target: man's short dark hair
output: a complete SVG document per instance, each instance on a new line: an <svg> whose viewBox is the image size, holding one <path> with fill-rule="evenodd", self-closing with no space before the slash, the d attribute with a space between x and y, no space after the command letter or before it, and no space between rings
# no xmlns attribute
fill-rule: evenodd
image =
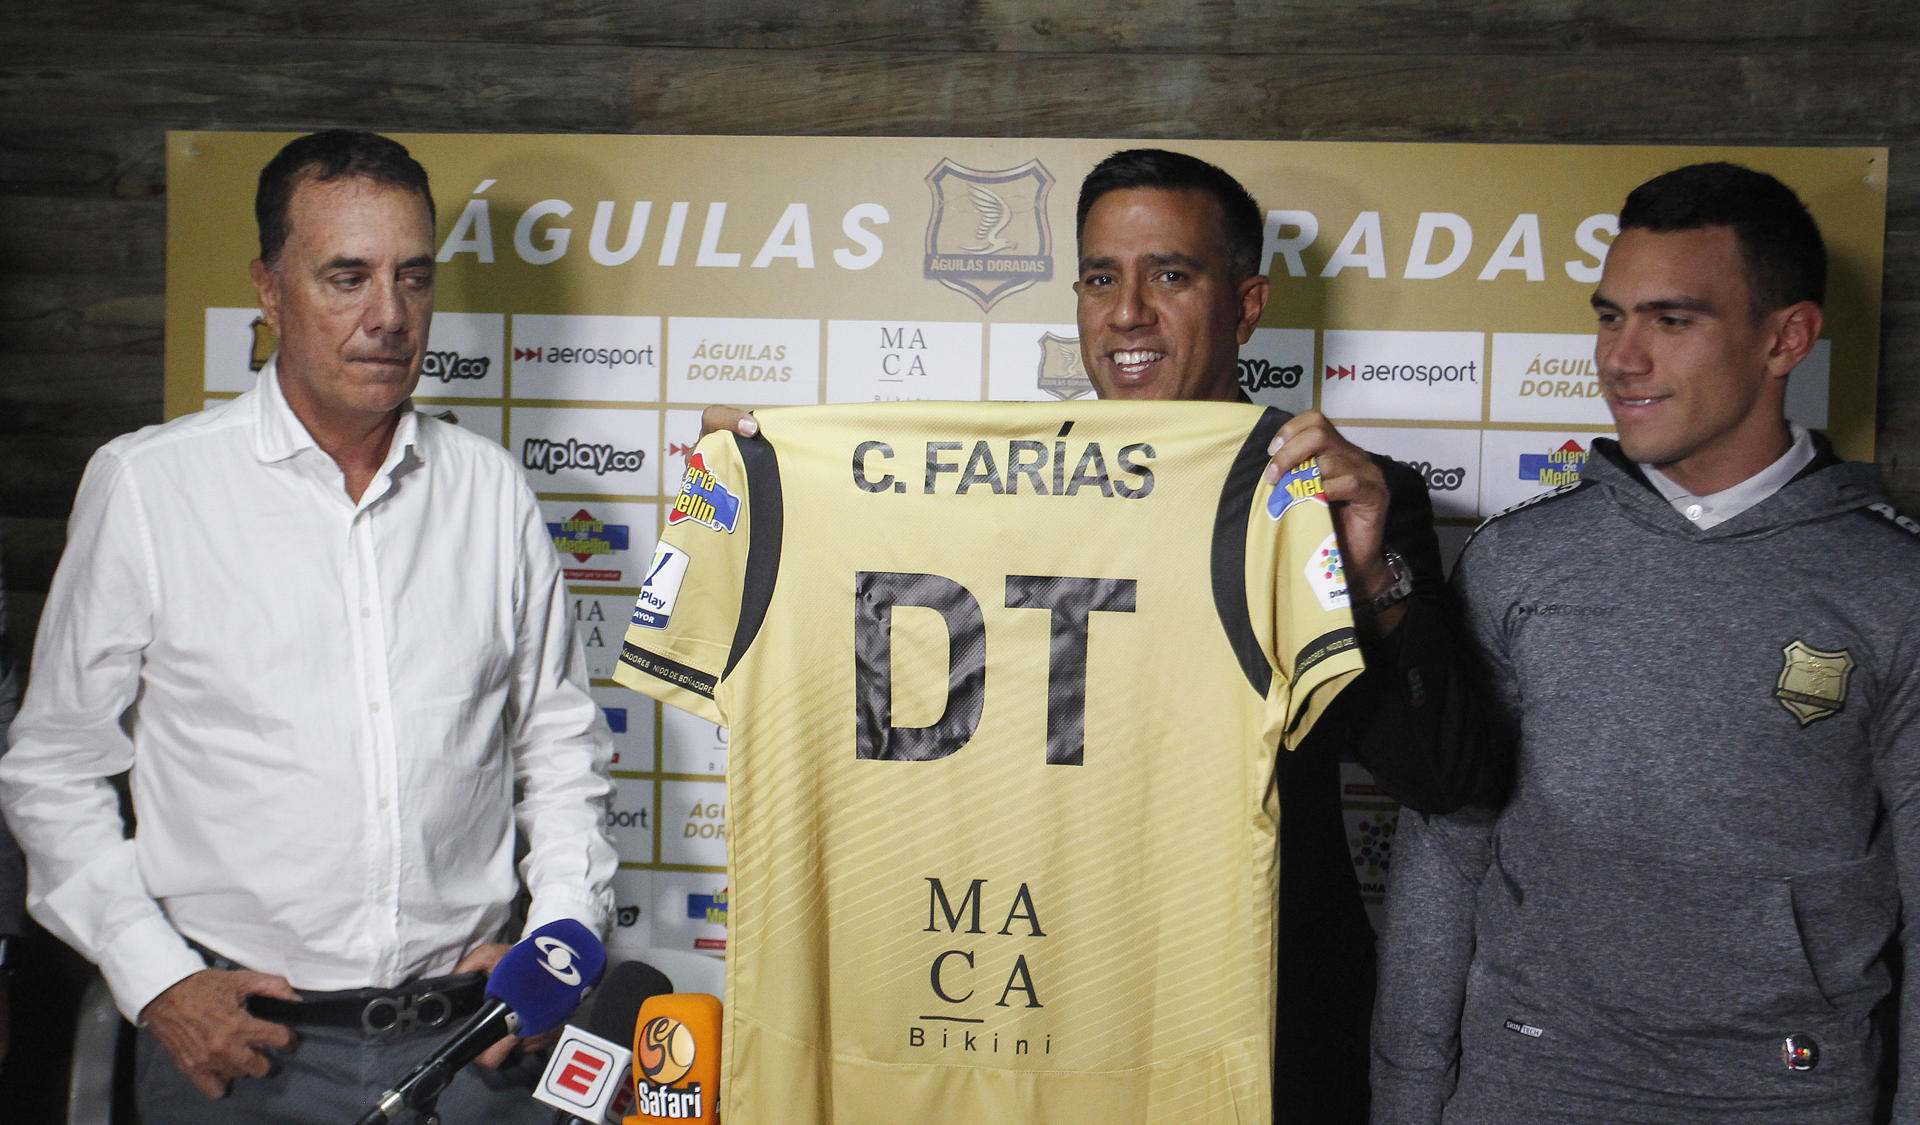
<svg viewBox="0 0 1920 1125"><path fill-rule="evenodd" d="M1824 304L1827 268L1826 251L1817 225L1795 192L1773 176L1728 162L1692 164L1657 176L1632 191L1621 209L1618 226L1660 233L1723 226L1732 227L1742 251L1755 318L1802 301Z"/></svg>
<svg viewBox="0 0 1920 1125"><path fill-rule="evenodd" d="M1263 240L1263 216L1258 204L1242 184L1223 169L1192 156L1163 149L1132 149L1113 153L1095 166L1082 183L1077 207L1076 239L1083 237L1087 217L1094 203L1102 196L1116 190L1143 188L1174 191L1198 191L1216 200L1224 219L1228 246L1228 266L1236 283L1257 273Z"/></svg>
<svg viewBox="0 0 1920 1125"><path fill-rule="evenodd" d="M431 220L434 216L434 206L426 171L399 142L370 132L335 129L313 133L288 143L261 171L255 201L262 261L274 265L289 234L288 208L296 187L305 180L327 182L342 176L362 177L378 184L411 190L426 202Z"/></svg>

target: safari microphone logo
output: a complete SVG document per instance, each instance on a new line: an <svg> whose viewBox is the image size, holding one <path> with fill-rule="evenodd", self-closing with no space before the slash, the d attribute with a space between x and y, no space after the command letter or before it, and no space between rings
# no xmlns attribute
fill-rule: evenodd
<svg viewBox="0 0 1920 1125"><path fill-rule="evenodd" d="M636 1117L627 1120L645 1122L660 1119L711 1122L715 1107L708 1096L718 1079L717 1059L706 1057L718 1043L718 1000L684 995L650 999L642 1010L634 1042L633 1064ZM657 1007L660 1000L671 1010L708 1024L704 1034L674 1014L650 1014L649 1008Z"/></svg>
<svg viewBox="0 0 1920 1125"><path fill-rule="evenodd" d="M694 1033L684 1023L670 1016L657 1016L644 1026L638 1038L639 1051L634 1061L646 1079L657 1085L671 1085L689 1072L697 1056L697 1048Z"/></svg>

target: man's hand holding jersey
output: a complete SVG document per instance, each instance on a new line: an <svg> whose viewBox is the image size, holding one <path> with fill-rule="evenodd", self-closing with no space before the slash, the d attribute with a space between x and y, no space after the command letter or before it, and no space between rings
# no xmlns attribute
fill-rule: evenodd
<svg viewBox="0 0 1920 1125"><path fill-rule="evenodd" d="M1322 489L1329 503L1353 605L1362 606L1389 590L1396 578L1384 554L1390 491L1384 475L1369 453L1345 438L1321 412L1312 409L1287 420L1267 447L1271 458L1263 479L1268 483L1276 483L1285 472L1311 458L1318 458ZM1404 599L1360 623L1382 637L1392 632L1406 612Z"/></svg>

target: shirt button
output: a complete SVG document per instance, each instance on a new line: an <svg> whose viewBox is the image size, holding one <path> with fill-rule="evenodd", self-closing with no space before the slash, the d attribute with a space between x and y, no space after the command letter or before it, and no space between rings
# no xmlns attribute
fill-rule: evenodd
<svg viewBox="0 0 1920 1125"><path fill-rule="evenodd" d="M366 607L362 606L361 615L363 619L370 619L373 614L371 607Z"/></svg>
<svg viewBox="0 0 1920 1125"><path fill-rule="evenodd" d="M389 799L385 797L381 797L378 801L378 808L383 811L388 809L390 807L390 803Z"/></svg>
<svg viewBox="0 0 1920 1125"><path fill-rule="evenodd" d="M1697 521L1702 517L1703 511L1702 507L1697 504L1687 506L1684 514L1691 520Z"/></svg>
<svg viewBox="0 0 1920 1125"><path fill-rule="evenodd" d="M370 712L377 713L381 710L380 705L377 701L370 704Z"/></svg>
<svg viewBox="0 0 1920 1125"><path fill-rule="evenodd" d="M1810 1070L1817 1066L1820 1054L1818 1044L1812 1037L1804 1035L1791 1035L1784 1039L1782 1045L1782 1058L1788 1069L1798 1071Z"/></svg>

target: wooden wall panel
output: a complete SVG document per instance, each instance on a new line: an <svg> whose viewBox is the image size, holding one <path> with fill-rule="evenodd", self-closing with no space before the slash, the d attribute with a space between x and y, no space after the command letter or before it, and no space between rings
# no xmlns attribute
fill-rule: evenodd
<svg viewBox="0 0 1920 1125"><path fill-rule="evenodd" d="M1757 0L1738 6L1585 0L1496 0L1467 6L1413 1L1164 4L1155 0L869 0L801 6L788 0L719 0L702 6L657 0L67 0L0 0L0 263L0 544L6 555L11 643L22 656L59 550L62 525L82 465L102 440L160 418L166 129L305 129L336 125L412 131L463 131L1122 136L1184 138L1731 144L1874 144L1892 147L1878 438L1882 468L1904 511L1920 510L1920 169L1908 149L1920 136L1920 23L1911 0Z"/></svg>
<svg viewBox="0 0 1920 1125"><path fill-rule="evenodd" d="M1913 34L1911 5L1887 0L1747 0L1734 16L1725 5L1603 2L1599 0L1485 0L1469 5L1417 0L1373 0L1363 5L1297 1L1254 4L1217 0L1172 4L1159 0L930 0L910 4L878 0L802 5L786 0L731 0L699 5L670 0L564 0L473 3L468 0L295 0L281 4L222 0L85 0L57 5L14 0L7 22L23 30L66 32L87 25L144 35L318 40L323 39L793 50L841 48L920 52L1191 52L1211 54L1370 54L1575 53L1640 47L1682 55L1718 48L1788 49L1808 44L1875 50L1906 40Z"/></svg>

